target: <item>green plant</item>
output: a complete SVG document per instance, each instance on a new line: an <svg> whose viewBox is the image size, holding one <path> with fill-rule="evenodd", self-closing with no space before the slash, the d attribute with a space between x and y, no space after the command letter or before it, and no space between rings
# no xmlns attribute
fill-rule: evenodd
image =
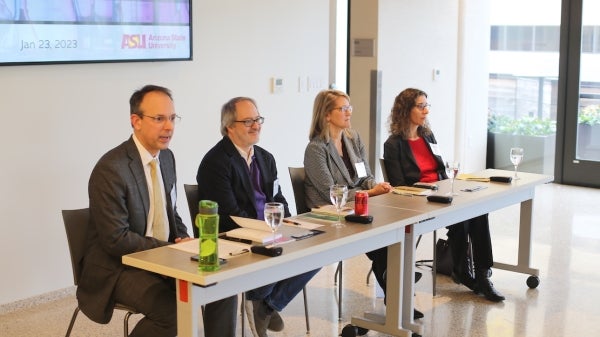
<svg viewBox="0 0 600 337"><path fill-rule="evenodd" d="M600 125L600 104L595 105L589 105L581 109L578 116L578 124L595 125Z"/></svg>
<svg viewBox="0 0 600 337"><path fill-rule="evenodd" d="M488 131L494 133L500 133L516 135L541 136L551 135L556 133L556 121L547 118L523 117L518 119L514 119L508 116L500 115L490 115L488 118Z"/></svg>

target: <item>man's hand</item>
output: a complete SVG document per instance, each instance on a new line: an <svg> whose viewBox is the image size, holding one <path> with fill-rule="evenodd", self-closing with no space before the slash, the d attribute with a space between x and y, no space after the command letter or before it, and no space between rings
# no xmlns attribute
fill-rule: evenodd
<svg viewBox="0 0 600 337"><path fill-rule="evenodd" d="M193 239L191 237L187 237L185 238L175 238L175 241L173 242L178 243L188 241Z"/></svg>

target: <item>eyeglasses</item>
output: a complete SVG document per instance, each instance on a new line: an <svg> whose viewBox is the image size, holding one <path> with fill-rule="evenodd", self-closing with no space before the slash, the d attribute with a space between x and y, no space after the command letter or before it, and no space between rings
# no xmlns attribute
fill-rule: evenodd
<svg viewBox="0 0 600 337"><path fill-rule="evenodd" d="M431 106L431 104L427 103L423 104L416 104L415 107L416 107L420 110L424 110L426 108L430 108Z"/></svg>
<svg viewBox="0 0 600 337"><path fill-rule="evenodd" d="M244 126L249 127L253 126L254 123L261 125L265 122L264 121L265 118L261 116L254 119L250 119L239 120L233 121L239 123L243 123Z"/></svg>
<svg viewBox="0 0 600 337"><path fill-rule="evenodd" d="M163 124L168 120L173 124L177 123L181 120L181 116L175 114L168 116L161 115L153 116L146 115L142 113L141 116L150 118L151 119L157 124Z"/></svg>
<svg viewBox="0 0 600 337"><path fill-rule="evenodd" d="M335 110L340 110L340 111L345 113L346 112L352 112L353 108L351 105L346 105L332 109Z"/></svg>

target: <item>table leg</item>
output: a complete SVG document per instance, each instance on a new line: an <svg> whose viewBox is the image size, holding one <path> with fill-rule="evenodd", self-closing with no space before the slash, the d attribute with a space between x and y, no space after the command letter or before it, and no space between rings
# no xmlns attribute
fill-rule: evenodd
<svg viewBox="0 0 600 337"><path fill-rule="evenodd" d="M518 253L518 259L516 265L494 262L494 268L527 274L534 276L539 276L539 270L537 269L531 268L531 249L532 227L532 216L533 200L529 199L521 202L520 209L520 223L519 230Z"/></svg>
<svg viewBox="0 0 600 337"><path fill-rule="evenodd" d="M423 335L423 325L414 322L413 316L414 306L414 297L415 289L414 284L416 245L417 234L415 236L414 225L410 225L405 228L406 232L405 231L404 264L404 273L402 317L402 325L407 329L409 329L420 335Z"/></svg>
<svg viewBox="0 0 600 337"><path fill-rule="evenodd" d="M199 314L198 309L201 305L195 305L193 293L193 284L183 280L176 280L177 311L178 336L183 337L198 337L198 331L199 323L198 325Z"/></svg>
<svg viewBox="0 0 600 337"><path fill-rule="evenodd" d="M412 331L406 329L402 327L403 302L403 298L404 291L402 291L403 279L403 250L402 243L400 242L395 244L388 246L388 265L386 275L387 284L386 295L386 312L384 317L370 314L368 318L352 318L352 324L367 329L376 331L395 336L408 337L412 336Z"/></svg>

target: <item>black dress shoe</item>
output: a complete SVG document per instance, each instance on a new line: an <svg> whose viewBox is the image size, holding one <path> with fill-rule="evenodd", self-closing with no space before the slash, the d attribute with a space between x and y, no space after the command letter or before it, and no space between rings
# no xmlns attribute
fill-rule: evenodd
<svg viewBox="0 0 600 337"><path fill-rule="evenodd" d="M415 319L420 319L424 317L424 314L421 312L415 309L414 308L413 317Z"/></svg>
<svg viewBox="0 0 600 337"><path fill-rule="evenodd" d="M477 284L476 280L470 275L466 273L462 273L458 272L456 270L452 272L451 276L453 281L458 284L462 284L464 285L471 290L477 292L476 288Z"/></svg>
<svg viewBox="0 0 600 337"><path fill-rule="evenodd" d="M488 270L479 271L479 269L476 273L476 292L483 294L486 299L493 302L500 302L505 300L505 297L496 290L493 285L488 276L489 275Z"/></svg>

